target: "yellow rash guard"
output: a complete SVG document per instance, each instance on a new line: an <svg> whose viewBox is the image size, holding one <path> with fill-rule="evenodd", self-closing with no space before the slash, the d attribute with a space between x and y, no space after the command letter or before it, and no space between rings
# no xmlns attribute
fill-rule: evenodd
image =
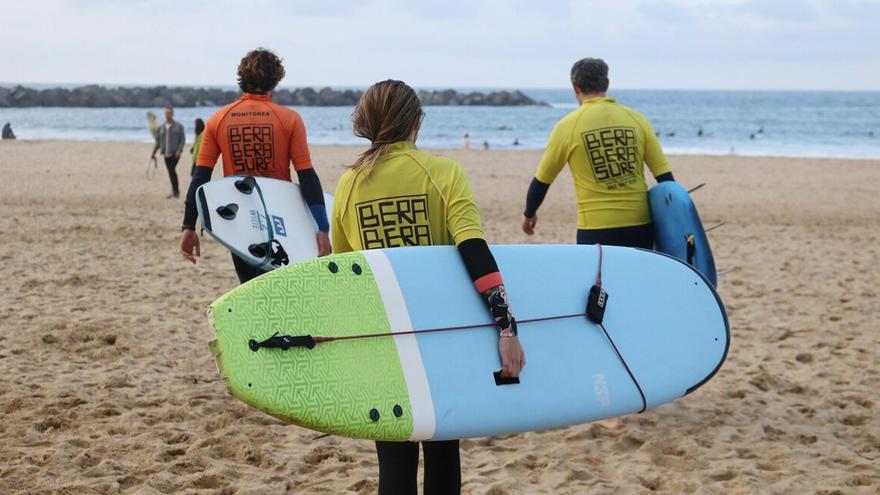
<svg viewBox="0 0 880 495"><path fill-rule="evenodd" d="M647 199L644 166L645 162L655 177L670 171L668 162L648 120L639 113L607 97L598 97L586 101L577 109L558 122L551 134L541 163L535 176L542 183L551 184L567 162L574 178L578 207L578 229L602 229L644 225L651 221Z"/></svg>
<svg viewBox="0 0 880 495"><path fill-rule="evenodd" d="M337 253L357 250L420 245L442 245L459 244L465 240L485 237L470 185L460 165L453 160L428 154L417 149L411 141L393 143L384 155L367 171L362 168L348 170L340 179L337 185L331 218L333 251Z"/></svg>

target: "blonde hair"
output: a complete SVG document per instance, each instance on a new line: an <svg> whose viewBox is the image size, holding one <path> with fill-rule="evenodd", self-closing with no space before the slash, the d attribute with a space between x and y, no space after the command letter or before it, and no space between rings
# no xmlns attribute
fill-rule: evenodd
<svg viewBox="0 0 880 495"><path fill-rule="evenodd" d="M391 144L409 139L420 126L423 113L421 103L415 91L402 81L389 79L372 85L363 93L355 110L352 115L353 129L355 135L371 140L371 147L359 155L352 168L363 168L366 174L369 170L386 151Z"/></svg>

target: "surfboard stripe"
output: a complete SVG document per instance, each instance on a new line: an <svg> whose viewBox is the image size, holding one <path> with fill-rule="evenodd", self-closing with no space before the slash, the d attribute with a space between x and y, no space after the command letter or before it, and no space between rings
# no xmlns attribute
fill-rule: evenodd
<svg viewBox="0 0 880 495"><path fill-rule="evenodd" d="M416 441L429 439L433 437L435 430L435 417L431 393L425 369L415 335L399 335L394 338L409 393L413 417L413 431L410 440ZM378 250L366 250L361 253L369 264L384 304L392 332L407 332L413 329L404 298L390 262L384 253Z"/></svg>

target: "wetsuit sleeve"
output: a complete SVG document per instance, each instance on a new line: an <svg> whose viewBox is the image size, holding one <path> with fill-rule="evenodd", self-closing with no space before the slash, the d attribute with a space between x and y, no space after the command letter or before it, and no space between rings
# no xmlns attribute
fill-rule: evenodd
<svg viewBox="0 0 880 495"><path fill-rule="evenodd" d="M567 123L563 121L557 124L551 133L541 162L535 175L536 178L541 182L549 185L553 182L567 162L569 157L568 140L569 131Z"/></svg>
<svg viewBox="0 0 880 495"><path fill-rule="evenodd" d="M656 177L655 178L658 183L667 181L674 182L675 180L673 176L672 172L667 172L665 173L660 175Z"/></svg>
<svg viewBox="0 0 880 495"><path fill-rule="evenodd" d="M528 189L524 214L527 218L531 218L535 216L544 199L549 189L550 185L542 182L536 178L533 178Z"/></svg>
<svg viewBox="0 0 880 495"><path fill-rule="evenodd" d="M498 328L500 337L511 337L517 335L516 322L509 305L502 279L495 260L484 239L475 238L464 241L457 245L458 250L477 291L483 298Z"/></svg>
<svg viewBox="0 0 880 495"><path fill-rule="evenodd" d="M294 118L291 137L289 154L293 163L294 169L298 172L307 169L312 168L312 164L309 149L307 143L307 135L304 123L298 114L294 114Z"/></svg>
<svg viewBox="0 0 880 495"><path fill-rule="evenodd" d="M210 181L211 176L213 169L206 166L196 166L186 196L184 218L182 224L182 228L191 230L195 230L198 212L195 201L196 190L202 185Z"/></svg>
<svg viewBox="0 0 880 495"><path fill-rule="evenodd" d="M302 194L318 227L319 231L324 232L329 232L329 226L322 187L318 176L314 169L310 167L302 170L297 170L297 173Z"/></svg>
<svg viewBox="0 0 880 495"><path fill-rule="evenodd" d="M655 134L651 125L647 120L643 118L642 127L645 133L646 142L644 159L654 177L658 177L670 171L669 164L658 138Z"/></svg>
<svg viewBox="0 0 880 495"><path fill-rule="evenodd" d="M217 121L213 118L209 118L204 131L196 159L196 165L206 167L213 169L221 152L217 138Z"/></svg>
<svg viewBox="0 0 880 495"><path fill-rule="evenodd" d="M349 252L354 250L348 241L343 228L342 207L345 202L341 195L341 191L344 195L343 186L343 181L340 179L336 192L336 196L333 204L331 218L331 239L332 249L334 253L340 253Z"/></svg>
<svg viewBox="0 0 880 495"><path fill-rule="evenodd" d="M484 239L484 230L481 224L479 213L470 185L460 165L455 163L452 169L452 174L446 195L446 217L447 227L456 246L469 239Z"/></svg>

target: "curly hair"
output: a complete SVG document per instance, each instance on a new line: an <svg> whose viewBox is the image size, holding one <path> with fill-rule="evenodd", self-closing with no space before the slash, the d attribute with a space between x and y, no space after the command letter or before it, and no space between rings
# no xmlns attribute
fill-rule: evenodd
<svg viewBox="0 0 880 495"><path fill-rule="evenodd" d="M286 74L281 59L270 50L263 48L257 48L244 56L241 60L237 71L239 88L245 93L258 94L265 94L273 90Z"/></svg>

